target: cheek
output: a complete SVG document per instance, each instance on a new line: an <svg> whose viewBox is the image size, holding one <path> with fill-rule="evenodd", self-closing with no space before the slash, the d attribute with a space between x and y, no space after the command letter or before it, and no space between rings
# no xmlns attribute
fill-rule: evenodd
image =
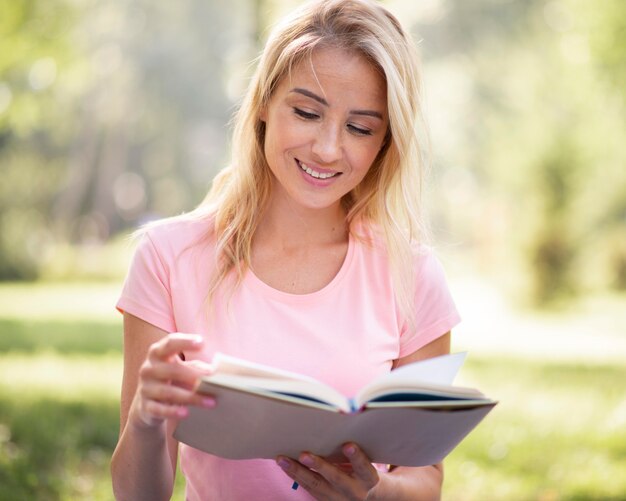
<svg viewBox="0 0 626 501"><path fill-rule="evenodd" d="M363 176L365 175L375 160L379 151L379 149L367 148L361 151L357 151L353 152L352 159L352 164L359 173Z"/></svg>
<svg viewBox="0 0 626 501"><path fill-rule="evenodd" d="M265 154L268 159L272 158L279 154L279 152L282 147L282 142L284 138L283 134L279 131L272 125L268 124L266 131L264 145L264 150Z"/></svg>
<svg viewBox="0 0 626 501"><path fill-rule="evenodd" d="M272 123L273 127L268 127L265 139L265 149L266 155L271 152L275 155L281 155L303 145L306 141L308 129L299 123L292 121L290 122L282 121L282 126L278 127L275 123L281 123L281 121L277 120Z"/></svg>

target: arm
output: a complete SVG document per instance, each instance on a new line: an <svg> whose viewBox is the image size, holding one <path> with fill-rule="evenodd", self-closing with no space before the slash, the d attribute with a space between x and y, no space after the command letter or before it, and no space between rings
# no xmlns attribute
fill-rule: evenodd
<svg viewBox="0 0 626 501"><path fill-rule="evenodd" d="M443 477L443 464L421 467L392 466L385 480L381 479L381 492L388 479L391 483L390 487L397 491L397 499L426 500L440 500ZM393 369L397 368L403 365L446 354L450 352L450 345L451 333L449 332L411 354L394 362ZM379 499L391 499L386 496Z"/></svg>
<svg viewBox="0 0 626 501"><path fill-rule="evenodd" d="M443 476L443 464L421 467L392 467L388 473L377 472L363 452L354 444L346 444L343 448L344 455L348 458L352 466L352 472L343 471L335 465L309 453L302 453L297 462L285 457L276 458L278 463L284 471L317 499L401 501L435 501L440 499ZM450 349L450 331L415 352L394 362L393 369L409 363L449 353Z"/></svg>
<svg viewBox="0 0 626 501"><path fill-rule="evenodd" d="M191 390L194 383L199 374L199 370L179 360L178 355L181 351L193 351L200 348L201 340L197 336L170 334L132 315L124 313L124 370L121 397L120 422L120 437L112 458L111 469L114 495L119 500L149 500L170 499L173 489L178 449L177 441L170 436L177 419L186 416L188 404L213 405L210 401L200 402Z"/></svg>

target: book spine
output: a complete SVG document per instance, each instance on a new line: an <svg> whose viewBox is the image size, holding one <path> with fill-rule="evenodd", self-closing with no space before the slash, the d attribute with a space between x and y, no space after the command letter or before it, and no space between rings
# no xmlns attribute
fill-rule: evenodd
<svg viewBox="0 0 626 501"><path fill-rule="evenodd" d="M350 398L348 401L351 413L355 413L359 410L356 402L355 398Z"/></svg>

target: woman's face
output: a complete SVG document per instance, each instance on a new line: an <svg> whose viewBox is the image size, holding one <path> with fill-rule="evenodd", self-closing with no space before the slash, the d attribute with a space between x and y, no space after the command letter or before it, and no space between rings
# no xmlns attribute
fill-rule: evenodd
<svg viewBox="0 0 626 501"><path fill-rule="evenodd" d="M301 208L314 209L338 208L342 198L361 182L381 149L388 126L388 118L385 80L373 65L361 55L341 49L328 48L315 50L312 55L293 67L291 74L286 76L276 89L266 109L262 110L261 118L266 124L264 152L274 178L272 196L275 202L281 199L292 207L295 201Z"/></svg>

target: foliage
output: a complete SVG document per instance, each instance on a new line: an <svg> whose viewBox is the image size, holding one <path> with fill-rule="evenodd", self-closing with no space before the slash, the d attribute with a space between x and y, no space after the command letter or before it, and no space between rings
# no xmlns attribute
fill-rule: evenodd
<svg viewBox="0 0 626 501"><path fill-rule="evenodd" d="M474 245L485 263L497 275L508 277L513 269L518 271L514 286L536 305L546 305L561 297L592 288L610 287L623 288L626 240L625 99L623 80L626 44L618 42L624 36L623 23L626 18L626 3L618 1L597 3L581 0L506 2L465 2L451 1L436 28L437 32L455 31L452 43L428 44L435 27L416 25L423 34L427 59L442 76L434 82L447 85L447 92L460 94L453 99L455 121L440 130L435 142L443 147L437 165L443 172L435 199L435 214L449 225L449 233Z"/></svg>
<svg viewBox="0 0 626 501"><path fill-rule="evenodd" d="M2 166L2 182L0 186L0 279L15 278L33 278L36 274L42 245L49 234L46 229L51 223L46 211L52 202L63 172L64 144L68 139L67 119L71 117L68 106L68 81L59 77L59 73L69 69L74 52L67 35L75 20L76 11L70 2L62 1L52 3L39 0L3 0L0 5L0 36L3 40L0 55L0 162Z"/></svg>
<svg viewBox="0 0 626 501"><path fill-rule="evenodd" d="M155 4L151 1L91 2L84 0L0 0L3 49L0 60L0 280L79 275L84 272L73 255L84 255L114 235L155 217L175 214L193 207L202 197L215 171L226 163L227 123L246 81L247 66L274 12L297 2L273 0L238 0L227 5L199 0ZM619 0L529 0L510 2L452 0L429 2L417 9L409 0L389 0L407 24L413 24L424 54L427 97L436 97L430 102L436 160L433 216L441 241L451 234L476 261L512 283L521 296L540 306L590 288L626 288L626 131L625 3Z"/></svg>
<svg viewBox="0 0 626 501"><path fill-rule="evenodd" d="M253 23L240 13L247 3L241 0L225 5L201 0L187 0L173 4L156 4L147 0L114 2L19 0L1 0L0 35L4 41L0 59L0 159L3 181L0 185L0 280L34 278L70 244L99 244L115 234L157 216L172 215L191 208L201 199L216 169L224 163L228 121L239 87L232 84L235 72L243 81L243 64L251 55Z"/></svg>

